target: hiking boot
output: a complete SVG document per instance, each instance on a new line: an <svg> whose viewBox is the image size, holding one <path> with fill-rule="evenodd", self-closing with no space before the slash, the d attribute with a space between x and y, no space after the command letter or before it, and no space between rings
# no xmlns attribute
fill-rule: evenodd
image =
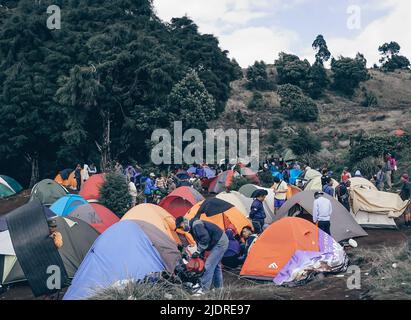
<svg viewBox="0 0 411 320"><path fill-rule="evenodd" d="M205 293L203 289L201 288L200 288L192 294L193 297L197 297L205 295Z"/></svg>

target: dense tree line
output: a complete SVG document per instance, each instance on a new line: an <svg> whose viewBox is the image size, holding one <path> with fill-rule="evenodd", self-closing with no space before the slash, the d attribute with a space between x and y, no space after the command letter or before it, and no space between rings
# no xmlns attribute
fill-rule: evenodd
<svg viewBox="0 0 411 320"><path fill-rule="evenodd" d="M213 35L200 34L196 25L188 17L176 18L169 23L163 22L154 14L152 0L69 0L37 1L27 0L15 1L5 0L0 8L0 136L0 168L22 180L32 171L32 183L38 179L38 171L42 176L55 174L58 169L72 167L79 161L93 161L104 166L114 158L125 161L131 159L147 160L149 139L154 128L168 128L172 121L179 119L187 121L187 126L197 125L188 115L196 114L201 118L200 129L205 129L206 121L216 117L223 111L230 92L230 82L243 75L236 61L227 58L228 52L220 49L218 41ZM50 30L47 26L47 7L52 4L60 6L62 19L60 30Z"/></svg>

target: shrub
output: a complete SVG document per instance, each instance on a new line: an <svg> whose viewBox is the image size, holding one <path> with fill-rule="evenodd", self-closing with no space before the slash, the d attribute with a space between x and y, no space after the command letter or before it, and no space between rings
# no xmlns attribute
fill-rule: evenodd
<svg viewBox="0 0 411 320"><path fill-rule="evenodd" d="M279 139L278 138L278 132L275 130L271 130L267 138L267 143L271 145L273 145L277 143Z"/></svg>
<svg viewBox="0 0 411 320"><path fill-rule="evenodd" d="M266 90L270 89L271 85L270 81L268 78L267 68L266 64L262 61L260 62L256 61L253 66L250 66L247 70L246 75L247 81L248 79L247 87L248 89L253 90L253 89L258 90Z"/></svg>
<svg viewBox="0 0 411 320"><path fill-rule="evenodd" d="M369 180L377 171L377 166L381 163L381 159L380 159L373 157L368 157L359 161L352 166L353 170L360 170L363 176L368 178Z"/></svg>
<svg viewBox="0 0 411 320"><path fill-rule="evenodd" d="M302 121L304 122L315 121L317 120L319 115L319 111L316 103L310 98L304 95L303 91L298 87L294 85L287 84L279 87L278 91L281 101L281 109L290 119Z"/></svg>
<svg viewBox="0 0 411 320"><path fill-rule="evenodd" d="M268 103L265 100L263 95L259 92L255 92L254 91L253 96L248 105L248 109L253 110L260 110L264 109L268 107Z"/></svg>
<svg viewBox="0 0 411 320"><path fill-rule="evenodd" d="M297 131L297 135L291 139L289 146L294 153L298 156L308 154L313 154L321 150L321 144L318 138L313 134L306 128L300 127Z"/></svg>
<svg viewBox="0 0 411 320"><path fill-rule="evenodd" d="M273 177L271 172L267 170L265 170L263 171L258 173L258 176L260 180L261 186L266 188L270 188L274 183L274 177Z"/></svg>
<svg viewBox="0 0 411 320"><path fill-rule="evenodd" d="M365 107L373 107L378 105L378 99L376 95L372 92L365 90L363 94L363 99L361 103L362 106Z"/></svg>
<svg viewBox="0 0 411 320"><path fill-rule="evenodd" d="M105 182L100 189L100 195L99 202L104 206L108 208L116 214L120 218L127 212L131 205L131 196L130 198L127 182L124 175L111 172L106 175Z"/></svg>
<svg viewBox="0 0 411 320"><path fill-rule="evenodd" d="M278 80L279 84L291 84L297 86L301 88L306 88L307 84L307 79L309 74L310 68L310 63L306 60L301 61L298 56L282 52L279 54L279 58L276 60L274 64L277 70L278 76Z"/></svg>
<svg viewBox="0 0 411 320"><path fill-rule="evenodd" d="M240 124L242 125L246 123L246 120L243 114L240 110L237 110L236 115L236 121Z"/></svg>

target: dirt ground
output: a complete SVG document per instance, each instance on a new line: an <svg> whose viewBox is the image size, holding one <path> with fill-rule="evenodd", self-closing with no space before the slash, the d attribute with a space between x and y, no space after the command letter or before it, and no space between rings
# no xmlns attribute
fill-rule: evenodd
<svg viewBox="0 0 411 320"><path fill-rule="evenodd" d="M367 287L360 290L351 290L347 289L347 275L341 276L333 275L326 277L319 277L305 286L290 288L281 288L275 287L271 284L257 283L244 279L238 278L238 272L225 270L224 275L226 287L231 288L231 298L236 299L265 300L277 300L281 299L292 300L359 300L367 291ZM356 239L359 245L359 248L396 247L406 242L411 235L411 229L403 226L400 220L396 222L399 226L399 230L365 230L370 234L366 237ZM27 284L22 283L9 288L6 292L0 294L0 300L31 300L36 299L33 295L30 288ZM8 199L0 200L0 215L3 215L27 202L29 198L29 192L25 191L16 196ZM355 248L351 253L355 256ZM62 298L63 294L59 296Z"/></svg>

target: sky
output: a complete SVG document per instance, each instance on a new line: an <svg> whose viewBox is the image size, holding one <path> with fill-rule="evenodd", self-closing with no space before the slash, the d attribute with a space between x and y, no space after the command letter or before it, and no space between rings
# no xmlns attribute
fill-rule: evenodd
<svg viewBox="0 0 411 320"><path fill-rule="evenodd" d="M311 46L316 36L321 33L325 38L330 51L334 57L345 56L354 57L357 52L364 53L370 67L379 60L378 47L385 42L396 41L401 45L401 53L411 59L411 0L406 0L154 0L154 5L158 16L164 21L168 22L174 17L190 16L198 26L201 33L212 33L219 39L221 48L230 52L230 57L235 58L243 68L252 64L257 60L272 64L280 52L292 53L313 62L315 54Z"/></svg>

